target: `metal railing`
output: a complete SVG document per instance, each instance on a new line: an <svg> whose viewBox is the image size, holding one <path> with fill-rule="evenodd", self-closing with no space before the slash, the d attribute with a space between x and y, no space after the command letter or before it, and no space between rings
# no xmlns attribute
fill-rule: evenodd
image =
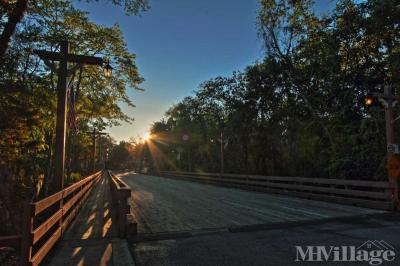
<svg viewBox="0 0 400 266"><path fill-rule="evenodd" d="M386 210L393 210L393 192L389 182L381 181L352 180L342 179L309 178L301 177L290 177L268 176L250 175L228 174L193 172L161 171L161 175L167 177L185 179L193 181L217 184L251 190L290 195L305 198L358 206Z"/></svg>

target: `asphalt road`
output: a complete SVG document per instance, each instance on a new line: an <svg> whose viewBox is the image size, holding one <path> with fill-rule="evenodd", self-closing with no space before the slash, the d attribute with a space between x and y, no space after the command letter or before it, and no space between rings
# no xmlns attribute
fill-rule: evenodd
<svg viewBox="0 0 400 266"><path fill-rule="evenodd" d="M261 193L198 183L145 175L136 174L131 172L117 174L132 188L131 209L138 223L139 234L157 234L165 232L200 231L206 231L212 229L238 228L247 226L296 221L300 221L349 216L378 213L378 211L356 207L296 198L279 195Z"/></svg>

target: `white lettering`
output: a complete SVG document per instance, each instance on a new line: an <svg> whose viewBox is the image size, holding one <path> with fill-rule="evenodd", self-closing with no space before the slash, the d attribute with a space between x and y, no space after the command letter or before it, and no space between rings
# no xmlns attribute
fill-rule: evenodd
<svg viewBox="0 0 400 266"><path fill-rule="evenodd" d="M357 248L354 246L304 246L296 246L296 261L305 261L312 262L316 261L321 262L321 261L350 262L368 262L369 265L374 266L380 265L384 262L390 262L395 260L395 255L396 255L394 250L387 249L391 245L383 241L368 241ZM382 246L383 247L388 250L382 250Z"/></svg>

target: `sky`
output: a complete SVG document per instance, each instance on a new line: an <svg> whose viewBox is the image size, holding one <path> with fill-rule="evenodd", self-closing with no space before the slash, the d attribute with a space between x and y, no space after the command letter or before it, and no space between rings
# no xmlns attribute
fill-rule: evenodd
<svg viewBox="0 0 400 266"><path fill-rule="evenodd" d="M127 16L122 7L111 5L101 0L97 3L89 3L79 2L75 6L88 12L91 20L101 25L110 26L118 22L122 30L130 52L136 54L136 62L140 74L146 81L139 86L145 90L141 92L128 88L128 95L136 106L135 108L121 105L122 110L136 120L131 124L123 124L108 130L111 136L118 141L144 136L153 122L160 120L168 109L185 97L191 95L202 82L218 76L227 76L263 58L262 42L257 35L256 19L259 0L149 0L151 8L139 16ZM328 10L334 6L334 0L316 0L316 10L323 11Z"/></svg>

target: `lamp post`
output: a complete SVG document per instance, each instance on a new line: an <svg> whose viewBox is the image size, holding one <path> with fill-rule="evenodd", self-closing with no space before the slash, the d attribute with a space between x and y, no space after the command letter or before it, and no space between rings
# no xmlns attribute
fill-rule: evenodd
<svg viewBox="0 0 400 266"><path fill-rule="evenodd" d="M60 52L55 52L40 50L35 50L35 53L50 67L54 70L55 69L54 65L50 64L49 61L59 61L57 91L57 111L56 134L55 163L55 170L54 187L56 191L62 190L64 186L65 155L66 124L67 108L67 81L69 74L73 69L68 69L68 63L75 63L78 65L85 65L83 64L103 66L104 62L102 58L90 56L78 55L69 53L70 45L68 41L62 41L60 44ZM107 74L112 75L112 68L108 64ZM106 75L106 68L105 73Z"/></svg>
<svg viewBox="0 0 400 266"><path fill-rule="evenodd" d="M225 170L223 169L225 168L224 161L224 150L227 146L228 145L228 141L224 139L224 134L222 130L220 133L220 137L218 138L217 139L220 145L220 173L221 175L224 174ZM214 143L214 138L211 138L210 141L212 143Z"/></svg>

